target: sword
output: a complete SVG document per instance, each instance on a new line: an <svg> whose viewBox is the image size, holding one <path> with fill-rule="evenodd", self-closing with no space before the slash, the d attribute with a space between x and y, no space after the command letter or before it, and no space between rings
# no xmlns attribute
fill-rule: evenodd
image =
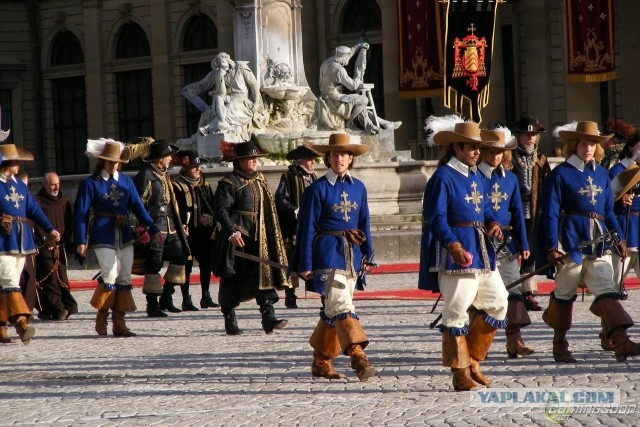
<svg viewBox="0 0 640 427"><path fill-rule="evenodd" d="M236 249L232 249L231 252L234 256L236 256L256 262L262 264L279 269L287 271L289 268L288 266L268 259L248 254L244 252L238 251Z"/></svg>
<svg viewBox="0 0 640 427"><path fill-rule="evenodd" d="M520 277L519 279L507 285L506 286L506 290L509 290L530 278L541 273L545 271L555 264L550 262L532 272ZM574 250L578 250L601 243L610 241L613 237L614 232L610 231L597 238L588 241L584 241L579 244ZM570 257L571 251L567 251L559 260L564 260Z"/></svg>

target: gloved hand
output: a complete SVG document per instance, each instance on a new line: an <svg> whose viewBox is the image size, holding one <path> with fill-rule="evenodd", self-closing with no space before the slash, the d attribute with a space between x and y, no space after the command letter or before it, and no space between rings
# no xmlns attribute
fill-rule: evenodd
<svg viewBox="0 0 640 427"><path fill-rule="evenodd" d="M345 237L354 245L360 245L366 242L366 237L365 233L361 230L357 229L348 229L344 231Z"/></svg>
<svg viewBox="0 0 640 427"><path fill-rule="evenodd" d="M502 230L500 226L497 222L492 222L487 229L487 235L490 237L494 237L498 239L498 240L502 240L503 239L503 235Z"/></svg>
<svg viewBox="0 0 640 427"><path fill-rule="evenodd" d="M625 258L627 257L627 246L626 241L622 241L616 246L616 250L619 256L624 259Z"/></svg>
<svg viewBox="0 0 640 427"><path fill-rule="evenodd" d="M547 258L549 263L556 267L559 265L564 265L564 260L561 258L563 258L565 254L554 248L547 251Z"/></svg>
<svg viewBox="0 0 640 427"><path fill-rule="evenodd" d="M467 256L467 252L462 246L459 242L452 242L447 246L447 250L449 254L455 263L463 266L467 266L470 262Z"/></svg>

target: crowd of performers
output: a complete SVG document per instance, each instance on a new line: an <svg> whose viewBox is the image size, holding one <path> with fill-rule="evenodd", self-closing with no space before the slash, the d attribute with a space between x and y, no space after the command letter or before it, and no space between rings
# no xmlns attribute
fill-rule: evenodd
<svg viewBox="0 0 640 427"><path fill-rule="evenodd" d="M491 382L480 370L480 364L486 357L497 330L504 328L507 340L506 351L510 359L530 355L535 351L524 343L520 329L532 323L527 311L541 309L531 293L535 288L525 285L535 274L546 274L556 285L541 319L553 330L553 357L556 362L575 363L566 336L572 325L573 306L579 287L586 287L595 298L589 310L601 320L600 338L603 350L612 352L618 362L640 354L640 345L630 340L626 330L635 324L620 302L629 296L621 285L630 266L638 267L638 222L640 169L635 163L640 151L640 133L628 134L617 164L608 170L600 164L614 133L601 133L596 123L588 121L575 122L556 128L555 135L562 142L565 161L551 170L545 158L537 153L538 135L545 130L535 117L524 117L510 130L500 125L485 129L454 116L428 118L426 125L435 143L441 146L442 155L436 171L426 185L424 196L424 222L421 250L419 288L440 291L445 303L441 323L443 365L452 369L454 390L472 390Z"/></svg>
<svg viewBox="0 0 640 427"><path fill-rule="evenodd" d="M31 154L11 144L0 145L0 204L2 208L0 250L0 341L9 342L7 323L12 323L24 344L32 340L36 329L28 322L31 311L21 293L20 279L26 259L37 251L34 229L39 237L43 265L36 264L36 277L67 279L59 248L69 243L82 263L91 248L100 269L91 304L97 311L94 331L100 336L108 335L109 312L113 337L135 337L125 322L125 313L137 310L132 293L132 274L143 274L147 317L167 317L166 312L197 311L190 294L189 279L195 261L200 266L201 308L221 307L226 335L242 335L234 309L242 302L254 299L261 313L264 333L285 328L287 320L275 317L278 290L285 292L285 307L297 308L295 289L301 284L322 296L319 320L308 341L313 349L312 376L333 379L345 378L332 365L339 353L349 356L357 377L364 382L377 373L364 352L369 342L354 306L354 291L364 287L364 272L374 265L367 192L364 183L351 175L354 159L367 152L367 147L347 134L334 133L324 145L303 144L286 155L292 162L273 194L259 168L261 153L253 141L221 145L223 160L234 165L213 190L201 174L198 154L149 137L128 145L111 139L88 140L86 153L95 164L94 172L80 183L72 218L68 199L59 200L59 177L50 174L36 200L17 177L20 161L34 160ZM510 129L498 123L485 130L456 116L427 118L426 127L433 142L442 148L438 167L425 186L420 263L419 288L440 292L444 302L441 325L443 365L451 368L455 391L471 390L491 384L480 368L498 329L505 329L508 358L526 357L536 351L525 344L521 329L532 323L527 311L543 311L536 298L535 274L555 277L556 285L541 319L553 329L553 357L556 362L575 363L566 336L572 324L572 309L579 287L586 287L594 297L590 311L601 319L600 344L619 361L640 354L640 345L630 340L626 331L634 323L620 302L627 298L623 279L632 266L640 278L639 239L640 133L628 133L617 162L608 170L603 147L610 143L613 133L600 132L595 122L575 122L556 129L566 160L552 170L545 156L538 152L539 134L546 131L536 117L523 117ZM48 313L40 303L41 319L64 320L78 310L69 293L58 296L59 304ZM122 164L141 157L144 165L133 179L118 170ZM221 278L217 304L210 290L211 273ZM321 178L314 173L314 164L320 156L328 170ZM182 168L172 180L168 169L173 160ZM176 287L182 292L181 309L173 304ZM169 263L163 278L159 275L165 261ZM60 203L66 207L60 212L51 209Z"/></svg>

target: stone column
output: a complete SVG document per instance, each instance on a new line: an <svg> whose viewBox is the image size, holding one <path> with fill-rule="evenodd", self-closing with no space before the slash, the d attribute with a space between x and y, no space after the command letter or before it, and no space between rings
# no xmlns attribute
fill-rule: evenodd
<svg viewBox="0 0 640 427"><path fill-rule="evenodd" d="M154 122L155 138L164 138L170 141L174 141L176 137L175 120L164 120L174 117L174 99L172 95L173 81L173 76L170 58L170 43L171 33L169 25L170 20L167 1L161 0L151 0L150 27L152 31L150 45L152 58L154 117L158 118Z"/></svg>

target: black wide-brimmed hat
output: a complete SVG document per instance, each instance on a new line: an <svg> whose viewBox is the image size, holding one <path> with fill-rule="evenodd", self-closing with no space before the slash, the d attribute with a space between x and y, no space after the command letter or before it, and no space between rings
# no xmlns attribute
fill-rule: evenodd
<svg viewBox="0 0 640 427"><path fill-rule="evenodd" d="M545 132L545 128L543 127L541 122L536 117L532 116L523 116L517 121L511 129L512 133L540 133Z"/></svg>
<svg viewBox="0 0 640 427"><path fill-rule="evenodd" d="M182 160L181 165L188 167L192 167L201 166L202 163L198 153L196 150L187 150L180 152Z"/></svg>
<svg viewBox="0 0 640 427"><path fill-rule="evenodd" d="M229 162L243 158L247 158L267 156L269 154L260 152L255 143L252 141L237 143L233 143L222 141L220 145L222 153L222 161Z"/></svg>
<svg viewBox="0 0 640 427"><path fill-rule="evenodd" d="M312 159L316 158L322 155L316 151L312 149L308 143L304 143L291 151L286 155L286 159L289 160Z"/></svg>
<svg viewBox="0 0 640 427"><path fill-rule="evenodd" d="M157 160L176 153L181 150L178 146L170 144L165 140L157 140L150 144L149 149L149 154L143 159L145 162L149 162Z"/></svg>

